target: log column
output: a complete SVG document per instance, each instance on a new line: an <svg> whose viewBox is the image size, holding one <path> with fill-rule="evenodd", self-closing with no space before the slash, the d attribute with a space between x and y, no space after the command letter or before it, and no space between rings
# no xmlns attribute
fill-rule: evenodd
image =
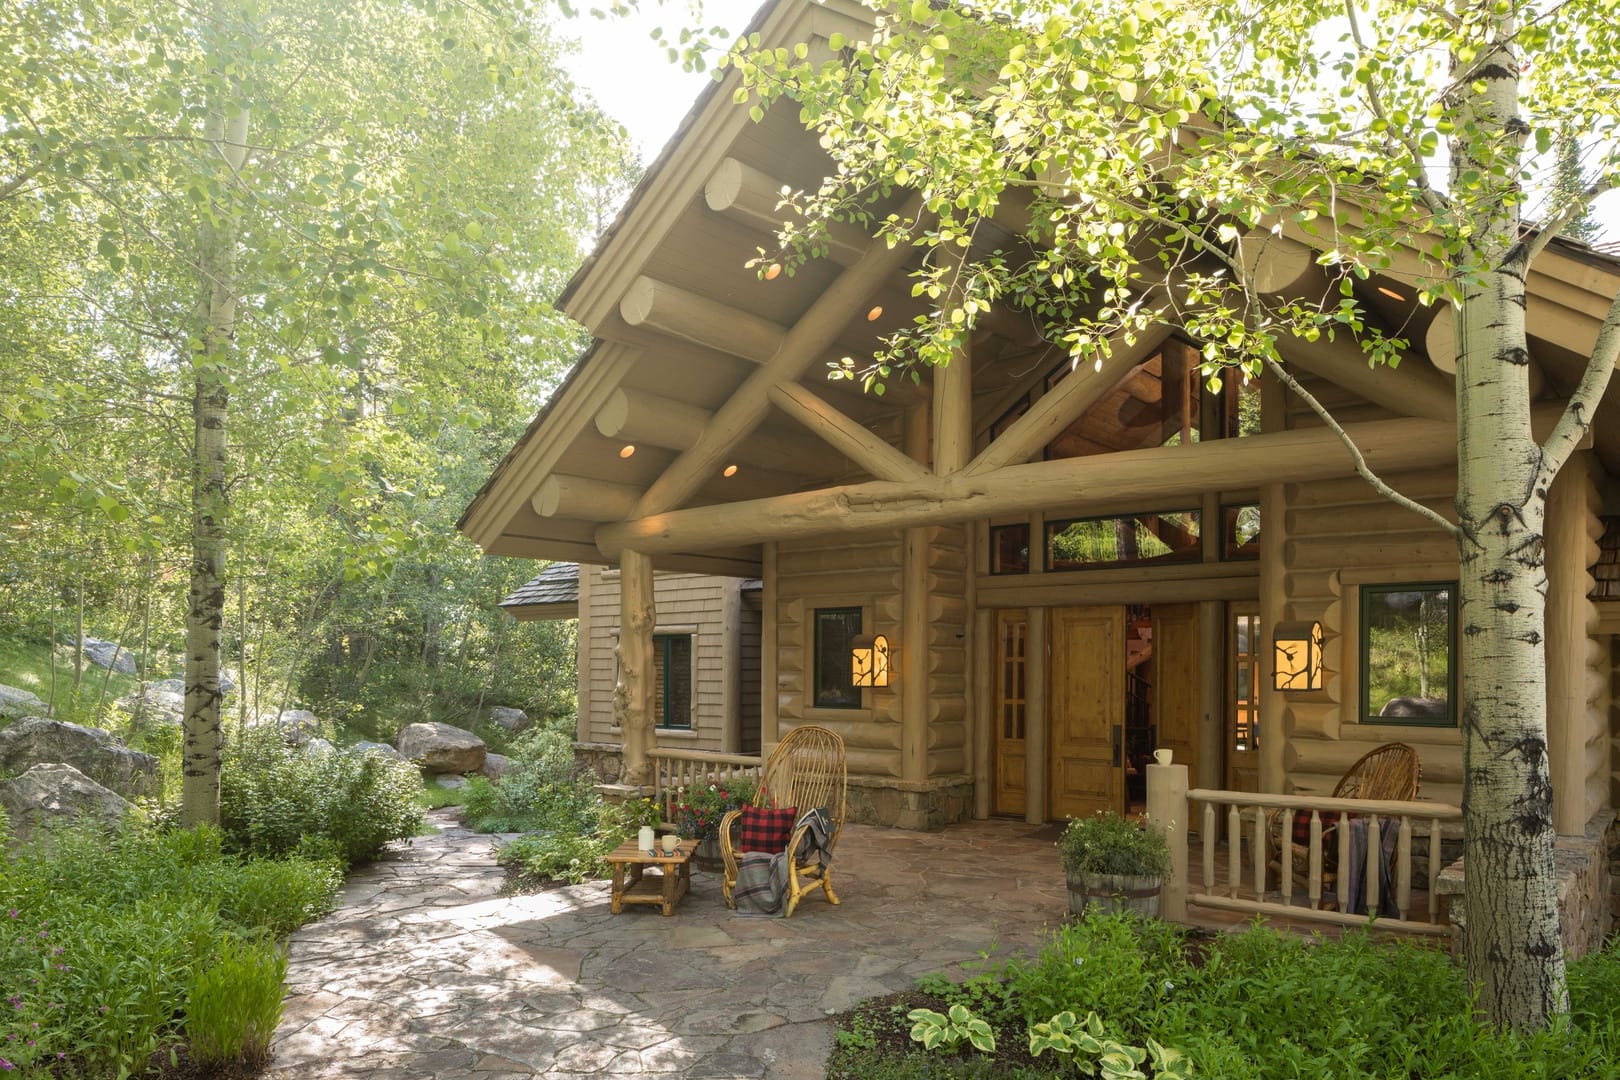
<svg viewBox="0 0 1620 1080"><path fill-rule="evenodd" d="M1547 500L1544 533L1547 592L1545 626L1546 644L1547 731L1555 829L1559 835L1583 835L1586 827L1585 770L1587 718L1587 551L1590 543L1587 524L1588 453L1574 455L1554 480Z"/></svg>
<svg viewBox="0 0 1620 1080"><path fill-rule="evenodd" d="M920 783L928 776L927 737L929 645L928 592L928 561L930 528L913 526L904 531L901 609L902 620L900 649L901 759L902 781ZM928 404L922 401L908 410L904 435L905 449L915 460L926 461L930 446Z"/></svg>
<svg viewBox="0 0 1620 1080"><path fill-rule="evenodd" d="M623 750L622 784L644 786L651 780L649 753L653 745L655 674L652 634L656 619L653 566L650 556L627 548L620 556L620 629L618 645L619 670L614 695L615 716L620 728Z"/></svg>

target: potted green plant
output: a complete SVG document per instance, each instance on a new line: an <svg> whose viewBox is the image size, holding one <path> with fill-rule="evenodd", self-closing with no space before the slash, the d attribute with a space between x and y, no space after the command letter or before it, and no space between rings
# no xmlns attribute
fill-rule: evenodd
<svg viewBox="0 0 1620 1080"><path fill-rule="evenodd" d="M1170 848L1164 833L1110 811L1090 817L1071 820L1058 842L1068 882L1070 913L1082 916L1089 907L1106 912L1132 912L1156 918L1164 878L1170 870Z"/></svg>
<svg viewBox="0 0 1620 1080"><path fill-rule="evenodd" d="M697 865L704 870L717 870L722 866L718 845L718 830L722 818L728 813L752 802L756 793L756 784L750 779L735 779L724 783L700 785L684 790L682 801L676 804L674 817L681 836L698 840L699 844L694 858Z"/></svg>

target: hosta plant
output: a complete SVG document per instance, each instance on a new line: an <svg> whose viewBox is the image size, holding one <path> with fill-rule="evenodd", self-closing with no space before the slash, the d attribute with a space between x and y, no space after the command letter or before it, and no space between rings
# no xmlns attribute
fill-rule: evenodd
<svg viewBox="0 0 1620 1080"><path fill-rule="evenodd" d="M1065 1011L1052 1017L1049 1021L1033 1024L1030 1029L1030 1054L1037 1058L1048 1050L1073 1056L1074 1065L1084 1075L1099 1076L1104 1080L1147 1080L1141 1066L1151 1058L1154 1077L1187 1080L1193 1075L1191 1060L1182 1051L1165 1047L1149 1037L1145 1048L1129 1045L1107 1037L1102 1021L1095 1012L1088 1013L1084 1021L1078 1020L1073 1012Z"/></svg>
<svg viewBox="0 0 1620 1080"><path fill-rule="evenodd" d="M928 1050L956 1051L964 1041L983 1053L993 1053L995 1049L994 1033L986 1021L975 1016L964 1004L951 1005L947 1014L923 1008L910 1010L906 1018L914 1023L909 1036Z"/></svg>

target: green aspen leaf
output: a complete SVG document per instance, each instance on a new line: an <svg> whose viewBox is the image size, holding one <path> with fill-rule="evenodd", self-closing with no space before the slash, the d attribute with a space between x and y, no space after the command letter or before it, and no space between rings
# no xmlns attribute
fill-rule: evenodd
<svg viewBox="0 0 1620 1080"><path fill-rule="evenodd" d="M749 116L756 124L762 122L764 118L764 111L762 107L756 104L750 107L749 112Z"/></svg>

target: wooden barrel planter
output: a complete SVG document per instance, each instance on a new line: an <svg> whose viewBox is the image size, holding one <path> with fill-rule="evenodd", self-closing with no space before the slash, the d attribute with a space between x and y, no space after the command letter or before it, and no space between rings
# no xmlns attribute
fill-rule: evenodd
<svg viewBox="0 0 1620 1080"><path fill-rule="evenodd" d="M724 865L717 838L708 838L700 841L694 854L693 860L694 864L699 870L715 873L721 872Z"/></svg>
<svg viewBox="0 0 1620 1080"><path fill-rule="evenodd" d="M1075 916L1084 916L1088 910L1109 914L1118 913L1133 913L1144 917L1155 918L1159 916L1162 879L1156 876L1087 874L1067 874L1070 913Z"/></svg>

